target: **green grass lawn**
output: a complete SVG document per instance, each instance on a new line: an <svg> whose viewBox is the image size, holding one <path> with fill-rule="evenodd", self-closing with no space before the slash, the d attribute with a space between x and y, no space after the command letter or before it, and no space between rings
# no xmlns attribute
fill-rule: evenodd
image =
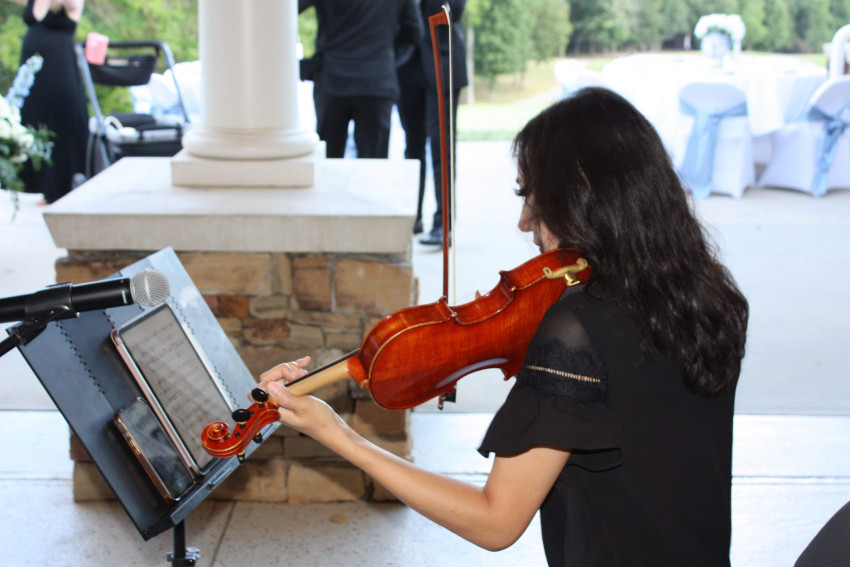
<svg viewBox="0 0 850 567"><path fill-rule="evenodd" d="M498 78L493 89L483 79L476 77L474 85L475 102L470 104L467 100L468 88L462 92L458 115L457 134L458 140L510 140L525 123L557 98L558 86L554 76L554 66L557 59L541 63L530 63L526 72L521 75L505 75Z"/></svg>
<svg viewBox="0 0 850 567"><path fill-rule="evenodd" d="M530 63L525 73L520 76L515 74L500 76L492 90L482 78L476 77L474 85L475 102L467 102L467 93L465 88L461 93L457 127L457 138L462 141L479 140L511 140L521 127L531 118L557 99L559 88L554 76L554 66L558 59L554 59L541 63ZM581 56L577 58L585 62L587 69L599 71L610 61L625 54L613 54L606 56ZM827 62L826 56L822 54L800 54L794 56L825 67ZM760 55L760 53L746 53Z"/></svg>

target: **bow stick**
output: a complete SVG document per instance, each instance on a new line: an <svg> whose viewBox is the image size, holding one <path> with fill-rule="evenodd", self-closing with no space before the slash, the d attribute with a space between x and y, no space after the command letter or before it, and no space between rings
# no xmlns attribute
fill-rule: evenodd
<svg viewBox="0 0 850 567"><path fill-rule="evenodd" d="M429 16L429 23L435 64L441 141L440 147L441 155L441 172L443 243L443 297L448 299L448 275L450 234L454 218L454 210L456 198L452 187L452 199L449 200L450 193L449 186L450 181L454 186L454 168L455 164L454 147L454 123L453 82L453 55L451 25L451 11L447 2L442 5L442 11ZM449 90L449 104L451 109L448 121L449 129L449 137L446 136L446 114L441 65L436 29L437 25L446 25L448 29L449 70L448 74ZM449 171L447 163L447 144L449 147L451 170ZM452 248L452 261L454 269L454 248ZM456 295L454 288L452 297Z"/></svg>

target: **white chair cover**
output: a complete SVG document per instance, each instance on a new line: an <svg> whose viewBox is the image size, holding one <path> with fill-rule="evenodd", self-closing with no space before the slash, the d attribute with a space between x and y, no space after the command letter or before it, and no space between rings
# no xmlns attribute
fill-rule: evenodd
<svg viewBox="0 0 850 567"><path fill-rule="evenodd" d="M830 78L835 78L844 74L845 66L848 62L848 56L847 45L850 40L850 23L839 29L834 36L830 45L828 54L829 62L829 74Z"/></svg>
<svg viewBox="0 0 850 567"><path fill-rule="evenodd" d="M753 153L753 140L747 115L746 94L736 86L724 83L706 82L694 82L683 87L679 95L681 116L679 133L670 150L683 180L697 198L706 198L712 193L721 193L739 197L755 180L755 167Z"/></svg>
<svg viewBox="0 0 850 567"><path fill-rule="evenodd" d="M567 97L573 92L582 88L591 86L610 87L601 72L587 69L585 63L581 61L573 59L562 59L555 64L554 73L561 90L560 94L561 98Z"/></svg>
<svg viewBox="0 0 850 567"><path fill-rule="evenodd" d="M850 188L850 138L846 129L850 126L850 76L845 75L829 79L813 94L808 111L803 119L786 125L772 135L772 158L759 180L759 186L786 188L807 192L820 197L832 188Z"/></svg>

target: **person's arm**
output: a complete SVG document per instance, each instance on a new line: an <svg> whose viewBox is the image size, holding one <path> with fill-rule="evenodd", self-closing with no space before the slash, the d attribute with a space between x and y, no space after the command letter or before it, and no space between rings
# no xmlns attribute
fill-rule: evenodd
<svg viewBox="0 0 850 567"><path fill-rule="evenodd" d="M509 457L496 457L486 483L483 487L461 481L425 470L370 443L355 432L325 403L311 396L295 396L278 381L288 382L304 374L303 367L310 359L301 359L297 362L278 366L262 375L263 385L280 408L280 422L312 437L368 474L411 508L473 543L489 550L503 549L514 543L523 533L564 467L570 455L567 451L544 447L536 447L518 455Z"/></svg>

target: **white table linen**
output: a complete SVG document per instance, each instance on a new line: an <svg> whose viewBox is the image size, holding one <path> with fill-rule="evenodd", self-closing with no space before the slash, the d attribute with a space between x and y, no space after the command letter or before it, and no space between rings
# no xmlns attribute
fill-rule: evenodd
<svg viewBox="0 0 850 567"><path fill-rule="evenodd" d="M730 83L742 89L746 94L752 134L757 136L774 131L802 115L812 94L827 78L827 69L792 57L775 55L765 56L738 55L720 68L703 55L679 53L675 54L636 54L618 58L604 67L602 74L606 83L633 103L654 125L665 142L674 139L680 117L679 92L687 83L712 81Z"/></svg>

